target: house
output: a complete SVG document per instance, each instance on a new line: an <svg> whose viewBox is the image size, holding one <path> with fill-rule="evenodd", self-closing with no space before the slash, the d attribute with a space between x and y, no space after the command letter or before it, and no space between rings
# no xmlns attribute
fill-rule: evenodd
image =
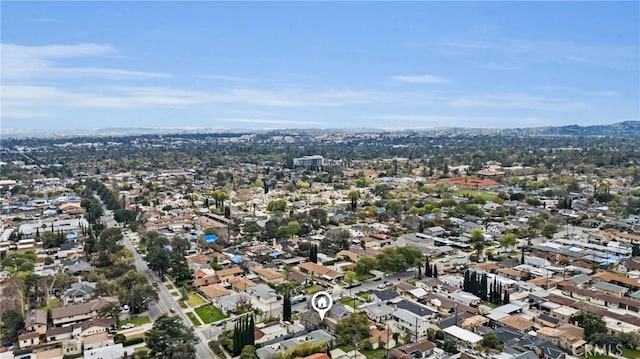
<svg viewBox="0 0 640 359"><path fill-rule="evenodd" d="M235 294L231 294L223 296L217 298L217 307L221 309L225 313L229 313L235 311L236 307L242 304L251 304L251 298L248 294L244 293L237 293Z"/></svg>
<svg viewBox="0 0 640 359"><path fill-rule="evenodd" d="M453 325L442 330L445 334L445 339L449 339L453 340L466 347L470 348L474 348L476 344L482 340L482 337L468 330L462 328L456 325Z"/></svg>
<svg viewBox="0 0 640 359"><path fill-rule="evenodd" d="M394 359L401 359L408 358L423 359L428 357L432 355L436 345L428 340L422 340L417 342L404 345L393 349L389 351L389 358Z"/></svg>
<svg viewBox="0 0 640 359"><path fill-rule="evenodd" d="M430 325L428 320L408 310L404 309L397 309L391 314L391 318L394 322L397 329L401 332L408 332L412 334L412 340L417 340L420 338L427 336L427 331ZM417 333L418 338L415 337Z"/></svg>
<svg viewBox="0 0 640 359"><path fill-rule="evenodd" d="M251 289L252 288L256 287L256 283L255 283L249 279L243 276L241 277L235 277L228 282L231 284L232 289L237 291L240 292L244 292Z"/></svg>
<svg viewBox="0 0 640 359"><path fill-rule="evenodd" d="M63 295L63 301L66 306L73 303L82 303L90 299L94 294L96 290L96 282L76 282L71 284L70 288L65 291Z"/></svg>
<svg viewBox="0 0 640 359"><path fill-rule="evenodd" d="M373 291L370 295L374 302L387 302L394 299L394 298L398 298L398 294L395 290L391 289L388 289L383 291L377 290L373 290Z"/></svg>
<svg viewBox="0 0 640 359"><path fill-rule="evenodd" d="M299 269L304 273L309 273L315 277L322 278L326 280L333 280L339 278L343 276L343 274L322 265L311 262L306 262L299 265Z"/></svg>
<svg viewBox="0 0 640 359"><path fill-rule="evenodd" d="M289 281L295 282L301 284L306 284L307 280L307 275L301 272L296 270L292 270L288 275L286 279Z"/></svg>
<svg viewBox="0 0 640 359"><path fill-rule="evenodd" d="M25 332L36 332L41 335L45 335L47 328L47 312L43 310L32 310L28 315L25 321Z"/></svg>
<svg viewBox="0 0 640 359"><path fill-rule="evenodd" d="M54 326L62 326L67 324L71 324L93 318L97 315L98 310L111 303L118 303L118 299L113 297L101 297L89 302L68 306L56 308L52 309L52 318Z"/></svg>
<svg viewBox="0 0 640 359"><path fill-rule="evenodd" d="M89 335L82 338L82 341L84 349L87 350L104 347L109 346L114 344L113 336L105 332L102 332Z"/></svg>
<svg viewBox="0 0 640 359"><path fill-rule="evenodd" d="M250 271L256 274L263 282L270 283L279 283L284 281L285 276L282 274L270 268L265 268L255 266L257 267L250 267Z"/></svg>
<svg viewBox="0 0 640 359"><path fill-rule="evenodd" d="M429 235L436 236L442 236L445 234L446 230L443 228L439 226L433 226L435 227L430 227L424 230L424 233Z"/></svg>
<svg viewBox="0 0 640 359"><path fill-rule="evenodd" d="M18 339L19 347L22 349L31 347L36 346L40 344L40 335L39 333L34 331L35 332L29 332L19 335Z"/></svg>
<svg viewBox="0 0 640 359"><path fill-rule="evenodd" d="M395 309L391 306L382 304L382 301L377 303L371 303L365 306L361 307L371 320L375 322L381 323L385 323L391 316Z"/></svg>
<svg viewBox="0 0 640 359"><path fill-rule="evenodd" d="M563 324L556 328L548 328L550 327L541 328L537 331L536 337L551 342L559 347L572 353L580 353L582 348L587 342L583 340L584 330L581 328L571 324Z"/></svg>
<svg viewBox="0 0 640 359"><path fill-rule="evenodd" d="M508 327L513 328L522 332L527 332L535 327L535 323L516 315L512 315L503 318L498 321Z"/></svg>
<svg viewBox="0 0 640 359"><path fill-rule="evenodd" d="M134 353L134 348L132 347L124 348L122 342L117 344L98 348L89 349L84 351L83 356L84 359L119 359L129 357L133 357Z"/></svg>
<svg viewBox="0 0 640 359"><path fill-rule="evenodd" d="M248 290L248 292L258 299L261 303L266 304L274 303L278 301L279 296L276 292L276 290L264 284L260 284Z"/></svg>
<svg viewBox="0 0 640 359"><path fill-rule="evenodd" d="M287 334L287 328L279 323L275 323L277 324L265 326L260 328L256 328L257 335L256 338L259 337L256 341L256 343L264 343L283 336Z"/></svg>
<svg viewBox="0 0 640 359"><path fill-rule="evenodd" d="M372 328L369 335L369 339L372 345L372 349L384 348L388 349L392 348L396 346L396 342L393 338L392 334L393 334L389 328L380 330L376 328Z"/></svg>
<svg viewBox="0 0 640 359"><path fill-rule="evenodd" d="M294 359L332 359L325 353L317 353L304 357L297 357Z"/></svg>
<svg viewBox="0 0 640 359"><path fill-rule="evenodd" d="M37 357L35 358L40 359L63 359L65 355L62 347L58 347L60 348L54 348L42 350L37 351L36 353Z"/></svg>
<svg viewBox="0 0 640 359"><path fill-rule="evenodd" d="M236 266L237 267L233 267L216 271L216 274L221 282L229 282L237 275L244 273L242 269L241 268Z"/></svg>
<svg viewBox="0 0 640 359"><path fill-rule="evenodd" d="M229 295L231 292L222 286L218 284L212 284L204 286L198 288L198 291L205 295L208 299L213 300L217 298Z"/></svg>

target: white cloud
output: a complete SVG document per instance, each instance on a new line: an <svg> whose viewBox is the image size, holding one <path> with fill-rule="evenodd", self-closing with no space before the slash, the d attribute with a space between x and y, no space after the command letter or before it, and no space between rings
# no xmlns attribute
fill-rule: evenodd
<svg viewBox="0 0 640 359"><path fill-rule="evenodd" d="M582 102L559 99L516 94L504 94L502 95L492 95L465 97L454 99L448 102L448 105L452 107L471 108L509 108L537 110L564 111L585 108L586 104Z"/></svg>
<svg viewBox="0 0 640 359"><path fill-rule="evenodd" d="M108 79L130 79L161 78L171 77L168 73L161 73L97 67L67 67L57 66L57 60L69 58L102 57L113 57L117 55L117 51L113 47L106 45L87 43L89 44L65 45L26 46L11 44L1 44L2 62L2 80L9 80L33 79L42 78L61 78L94 77Z"/></svg>
<svg viewBox="0 0 640 359"><path fill-rule="evenodd" d="M313 125L322 125L322 122L311 121L297 120L277 119L247 118L224 118L216 120L221 122L238 123L246 123L261 124L284 125L308 126Z"/></svg>
<svg viewBox="0 0 640 359"><path fill-rule="evenodd" d="M640 59L640 55L636 47L619 45L596 45L559 41L550 41L516 38L504 38L502 39L480 40L456 40L444 41L436 44L443 53L451 55L472 55L484 52L503 59L520 62L507 67L519 66L523 63L563 63L580 64L603 67L637 70L637 64Z"/></svg>
<svg viewBox="0 0 640 359"><path fill-rule="evenodd" d="M390 77L391 80L401 82L419 84L445 83L449 80L436 76L427 74L421 75L402 75L394 76Z"/></svg>

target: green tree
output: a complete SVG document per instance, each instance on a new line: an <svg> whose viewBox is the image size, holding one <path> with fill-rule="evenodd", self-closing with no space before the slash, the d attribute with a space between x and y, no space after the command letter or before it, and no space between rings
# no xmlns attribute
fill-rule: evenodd
<svg viewBox="0 0 640 359"><path fill-rule="evenodd" d="M291 316L292 312L291 303L290 293L286 293L283 297L283 321L291 321Z"/></svg>
<svg viewBox="0 0 640 359"><path fill-rule="evenodd" d="M272 212L284 212L286 209L287 205L287 201L283 199L278 199L270 202L267 206L267 211Z"/></svg>
<svg viewBox="0 0 640 359"><path fill-rule="evenodd" d="M413 267L421 265L423 257L424 257L422 252L419 248L412 246L407 246L403 247L400 247L396 250L403 256L408 267Z"/></svg>
<svg viewBox="0 0 640 359"><path fill-rule="evenodd" d="M366 275L372 270L376 269L378 266L378 262L375 257L363 257L358 260L358 261L355 268L355 272L360 275Z"/></svg>
<svg viewBox="0 0 640 359"><path fill-rule="evenodd" d="M347 196L351 203L351 210L354 211L356 210L357 206L357 202L360 196L358 191L356 190L351 190L348 194Z"/></svg>
<svg viewBox="0 0 640 359"><path fill-rule="evenodd" d="M127 272L119 278L120 289L119 298L121 303L130 305L133 313L139 313L147 309L149 304L158 300L158 295L154 288L149 283L145 275L133 270Z"/></svg>
<svg viewBox="0 0 640 359"><path fill-rule="evenodd" d="M488 349L492 349L497 351L501 351L503 347L503 344L498 340L497 336L493 333L488 333L483 336L483 338L479 343L482 347L483 348Z"/></svg>
<svg viewBox="0 0 640 359"><path fill-rule="evenodd" d="M361 340L369 337L369 321L366 313L354 313L349 316L338 321L334 332L342 344L348 344L352 345L359 342Z"/></svg>
<svg viewBox="0 0 640 359"><path fill-rule="evenodd" d="M579 312L574 318L577 323L584 329L584 336L585 340L589 341L593 341L598 334L607 332L605 320L601 316L594 314L586 312Z"/></svg>
<svg viewBox="0 0 640 359"><path fill-rule="evenodd" d="M517 243L517 237L515 234L511 233L507 233L499 240L500 246L501 247L507 249L516 245Z"/></svg>
<svg viewBox="0 0 640 359"><path fill-rule="evenodd" d="M111 302L113 303L109 303L98 310L98 317L101 318L115 318L116 320L116 325L118 325L120 317L121 310L119 302Z"/></svg>
<svg viewBox="0 0 640 359"><path fill-rule="evenodd" d="M387 273L394 273L406 271L408 267L405 257L399 252L396 247L387 246L380 252L376 256L377 262L378 260L380 270L381 270Z"/></svg>
<svg viewBox="0 0 640 359"><path fill-rule="evenodd" d="M257 357L256 353L256 349L255 347L251 345L246 345L242 350L240 355L240 359L256 359Z"/></svg>
<svg viewBox="0 0 640 359"><path fill-rule="evenodd" d="M147 334L146 346L151 350L150 356L156 358L164 358L168 359L177 358L176 353L182 353L180 358L191 358L195 357L195 344L198 342L192 328L186 327L178 316L169 316L165 314L158 318L154 323L152 328Z"/></svg>
<svg viewBox="0 0 640 359"><path fill-rule="evenodd" d="M402 212L404 207L402 202L400 200L396 199L392 199L388 201L387 201L385 205L386 211L388 214L397 217L399 217Z"/></svg>
<svg viewBox="0 0 640 359"><path fill-rule="evenodd" d="M557 226L553 224L548 224L544 226L542 230L542 235L548 238L552 238L554 234L558 232L559 230L558 226Z"/></svg>
<svg viewBox="0 0 640 359"><path fill-rule="evenodd" d="M453 354L458 353L457 345L456 342L450 339L447 339L444 343L442 348L445 352Z"/></svg>
<svg viewBox="0 0 640 359"><path fill-rule="evenodd" d="M349 287L357 280L357 276L356 272L352 271L348 270L350 271L345 272L344 279L348 286ZM350 289L350 298L351 296L351 288L348 289Z"/></svg>
<svg viewBox="0 0 640 359"><path fill-rule="evenodd" d="M2 331L2 337L4 342L10 342L8 343L16 342L19 333L24 327L24 318L20 313L13 310L4 311L0 316L2 323L1 329Z"/></svg>

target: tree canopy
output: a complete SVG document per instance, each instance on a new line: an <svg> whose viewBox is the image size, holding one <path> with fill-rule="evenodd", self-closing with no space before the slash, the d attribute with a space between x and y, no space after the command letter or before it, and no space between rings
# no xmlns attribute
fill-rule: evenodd
<svg viewBox="0 0 640 359"><path fill-rule="evenodd" d="M147 346L151 351L150 356L156 358L164 358L169 359L182 358L186 359L195 357L195 345L197 341L196 337L193 332L192 328L186 327L178 316L169 316L165 314L160 317L155 321L151 330L147 334Z"/></svg>

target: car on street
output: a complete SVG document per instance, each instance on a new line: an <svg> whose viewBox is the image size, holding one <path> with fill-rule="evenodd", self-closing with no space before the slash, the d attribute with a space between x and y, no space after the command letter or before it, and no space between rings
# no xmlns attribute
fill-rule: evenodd
<svg viewBox="0 0 640 359"><path fill-rule="evenodd" d="M171 308L169 309L170 313L175 313L175 309L173 308Z"/></svg>
<svg viewBox="0 0 640 359"><path fill-rule="evenodd" d="M381 284L379 284L378 287L379 289L383 289L387 286L383 283Z"/></svg>
<svg viewBox="0 0 640 359"><path fill-rule="evenodd" d="M134 327L135 325L132 323L126 323L121 326L121 329L130 329Z"/></svg>

